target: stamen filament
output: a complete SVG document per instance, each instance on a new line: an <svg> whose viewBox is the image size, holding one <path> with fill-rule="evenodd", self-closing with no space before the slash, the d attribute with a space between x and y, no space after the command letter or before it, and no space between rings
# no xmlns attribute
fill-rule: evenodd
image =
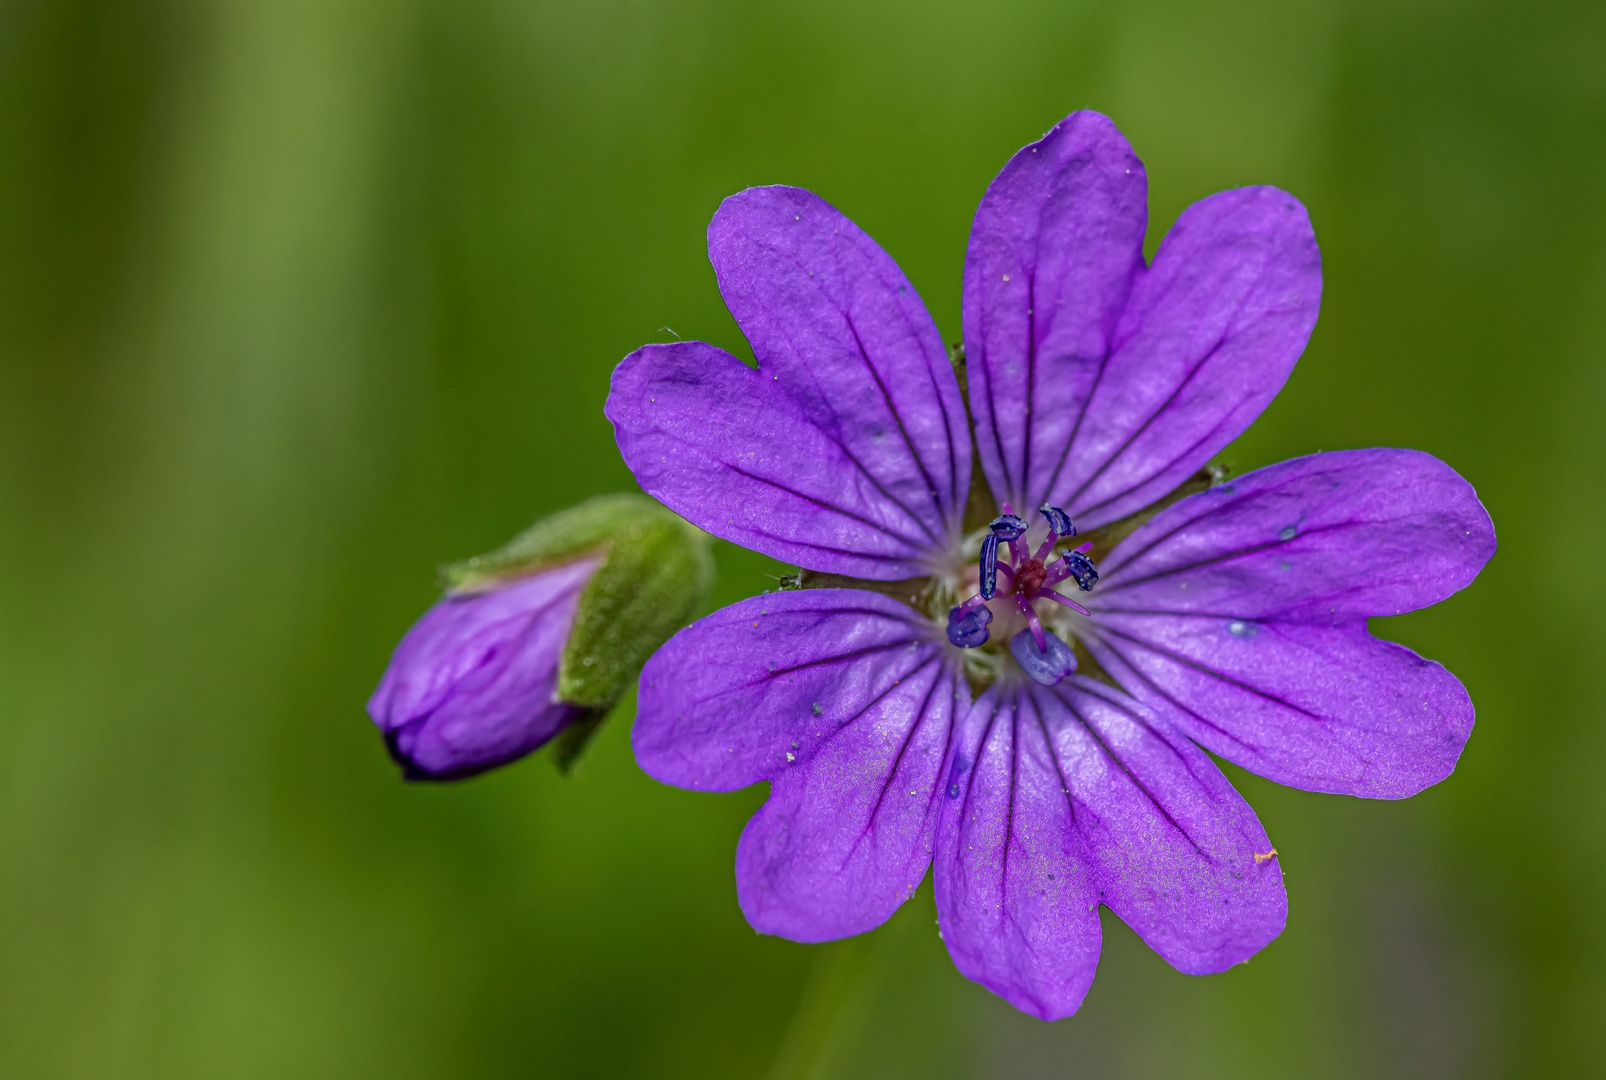
<svg viewBox="0 0 1606 1080"><path fill-rule="evenodd" d="M1026 618L1035 643L1039 653L1046 653L1047 645L1043 628L1040 620L1035 610L1027 598L1017 595L1016 599L1019 606Z"/></svg>
<svg viewBox="0 0 1606 1080"><path fill-rule="evenodd" d="M1078 603L1051 589L1044 588L1038 591L1034 598L1052 600L1072 609L1085 616L1090 616L1090 611Z"/></svg>

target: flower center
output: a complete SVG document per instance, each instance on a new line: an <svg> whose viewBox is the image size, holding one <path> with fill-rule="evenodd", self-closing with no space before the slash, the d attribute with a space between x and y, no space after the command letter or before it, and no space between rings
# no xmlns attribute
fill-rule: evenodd
<svg viewBox="0 0 1606 1080"><path fill-rule="evenodd" d="M949 611L947 633L952 644L971 650L987 644L995 612L989 601L999 604L1003 613L1013 606L1028 624L1010 639L1010 652L1027 675L1044 685L1054 685L1077 668L1070 645L1044 628L1033 602L1040 600L1051 601L1087 616L1089 611L1053 587L1069 580L1081 591L1091 591L1099 576L1087 554L1092 545L1088 542L1053 559L1054 549L1061 539L1076 535L1075 527L1062 509L1045 505L1038 510L1048 524L1048 538L1034 551L1025 540L1028 524L1004 504L1003 513L991 523L981 545L977 593ZM1006 587L1000 596L997 584L1002 574Z"/></svg>
<svg viewBox="0 0 1606 1080"><path fill-rule="evenodd" d="M1041 560L1034 558L1027 558L1016 571L1014 592L1029 597L1033 596L1044 584L1048 575L1047 569Z"/></svg>

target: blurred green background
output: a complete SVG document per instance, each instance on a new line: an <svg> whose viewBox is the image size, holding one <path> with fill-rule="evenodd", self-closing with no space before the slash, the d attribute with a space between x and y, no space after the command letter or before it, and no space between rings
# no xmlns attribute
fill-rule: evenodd
<svg viewBox="0 0 1606 1080"><path fill-rule="evenodd" d="M997 2L834 0L788 5L705 0L8 0L0 5L0 1075L22 1077L1565 1077L1606 1074L1606 727L1602 704L1606 590L1606 4L1501 0ZM1479 705L1478 727L1453 778L1404 804L1299 794L1233 771L1282 853L1292 908L1287 932L1248 965L1208 979L1176 975L1107 912L1100 976L1080 1015L1049 1026L1017 1014L952 971L935 933L929 887L882 931L816 948L755 936L737 912L731 871L735 837L764 794L695 795L654 785L632 765L626 702L571 780L541 757L463 785L403 786L362 710L392 645L432 598L435 565L496 546L539 514L631 483L600 411L612 365L638 344L679 334L744 349L706 265L703 230L720 197L753 183L799 183L835 202L898 258L950 339L957 337L960 270L970 214L1009 153L1084 105L1112 115L1150 167L1153 244L1186 204L1223 187L1269 181L1305 200L1325 253L1322 321L1287 390L1225 459L1240 471L1318 449L1400 444L1437 453L1476 485L1498 525L1502 550L1472 589L1437 608L1375 627L1456 670ZM719 544L721 604L769 586L766 562Z"/></svg>

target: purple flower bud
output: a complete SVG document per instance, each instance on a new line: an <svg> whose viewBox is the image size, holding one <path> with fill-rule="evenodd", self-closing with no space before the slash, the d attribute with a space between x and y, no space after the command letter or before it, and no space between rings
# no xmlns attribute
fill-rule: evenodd
<svg viewBox="0 0 1606 1080"><path fill-rule="evenodd" d="M404 636L367 708L384 735L386 744L408 779L449 779L470 776L509 762L540 747L589 710L557 698L560 662L572 628L581 592L601 561L595 557L549 567L485 591L448 595L429 610Z"/></svg>
<svg viewBox="0 0 1606 1080"><path fill-rule="evenodd" d="M408 779L450 779L474 775L521 757L560 735L553 758L566 772L602 719L636 678L644 661L700 606L711 575L706 535L639 494L597 497L542 520L498 551L443 568L448 594L406 633L367 708Z"/></svg>

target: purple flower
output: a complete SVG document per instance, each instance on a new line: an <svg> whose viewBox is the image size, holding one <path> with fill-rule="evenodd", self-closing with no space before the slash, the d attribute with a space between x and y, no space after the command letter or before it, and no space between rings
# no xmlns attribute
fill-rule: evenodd
<svg viewBox="0 0 1606 1080"><path fill-rule="evenodd" d="M849 220L806 190L753 188L725 200L710 227L710 253L723 296L757 354L757 370L702 342L646 346L618 366L607 408L625 458L646 491L710 532L804 567L798 589L741 601L681 631L645 666L632 742L648 774L681 787L726 791L768 779L771 797L743 832L736 859L740 906L757 930L809 942L863 932L886 920L933 864L941 932L958 967L1020 1008L1048 1020L1074 1013L1094 977L1104 903L1179 971L1214 973L1246 959L1281 932L1287 904L1275 853L1256 817L1204 750L1296 788L1383 798L1405 797L1448 776L1472 728L1473 708L1461 684L1441 666L1369 634L1366 619L1432 605L1468 584L1495 550L1492 525L1469 485L1441 462L1415 450L1381 449L1314 454L1215 485L1204 465L1252 422L1286 380L1316 321L1321 289L1319 253L1303 206L1269 186L1225 191L1189 207L1145 266L1146 184L1143 166L1108 119L1082 111L1015 156L989 188L975 219L965 266L963 313L968 401L929 315L894 262ZM973 486L973 448L986 482Z"/></svg>
<svg viewBox="0 0 1606 1080"><path fill-rule="evenodd" d="M407 779L445 780L471 776L524 756L558 736L558 765L565 770L651 653L700 606L711 575L706 536L639 494L598 497L545 519L498 551L445 568L449 592L405 634L367 708Z"/></svg>

